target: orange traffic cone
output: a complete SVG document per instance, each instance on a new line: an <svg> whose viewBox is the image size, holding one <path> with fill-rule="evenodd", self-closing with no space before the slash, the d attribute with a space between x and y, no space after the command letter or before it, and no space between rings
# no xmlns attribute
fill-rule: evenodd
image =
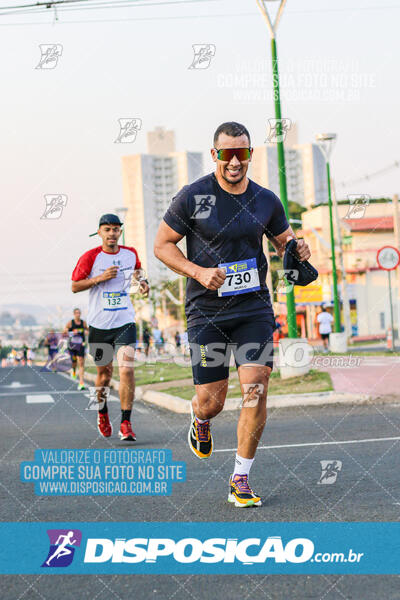
<svg viewBox="0 0 400 600"><path fill-rule="evenodd" d="M387 349L389 350L393 350L393 335L392 330L390 327L387 332Z"/></svg>

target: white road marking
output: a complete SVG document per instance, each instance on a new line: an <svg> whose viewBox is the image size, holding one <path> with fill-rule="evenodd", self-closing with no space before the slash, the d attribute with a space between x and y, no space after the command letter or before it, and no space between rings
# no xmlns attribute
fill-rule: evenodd
<svg viewBox="0 0 400 600"><path fill-rule="evenodd" d="M9 391L11 392L4 393L0 393L0 397L26 396L26 391L22 392L17 392ZM82 394L82 391L68 390L62 390L58 391L54 390L50 390L52 394ZM45 390L47 391L42 391L36 392L32 391L29 395L36 395L47 394L49 390Z"/></svg>
<svg viewBox="0 0 400 600"><path fill-rule="evenodd" d="M395 437L377 438L360 439L348 440L343 440L324 442L318 442L304 443L294 444L263 446L259 446L257 450L270 449L293 448L316 446L335 445L348 444L365 443L374 442L393 441L400 440L400 436ZM233 452L237 451L237 448L232 448L228 449L217 449L213 451L214 453L223 452Z"/></svg>
<svg viewBox="0 0 400 600"><path fill-rule="evenodd" d="M136 402L134 402L132 410L142 414L148 414L149 410L146 408L140 405ZM109 398L108 399L108 403L113 402L121 403L120 402L119 396L117 396L110 394ZM85 397L90 398L90 394L85 393Z"/></svg>
<svg viewBox="0 0 400 600"><path fill-rule="evenodd" d="M11 388L15 389L16 388L27 387L31 387L36 384L22 384L18 381L15 381L8 385L1 385L1 387L6 388Z"/></svg>
<svg viewBox="0 0 400 600"><path fill-rule="evenodd" d="M109 403L112 402L120 402L119 398L114 396L109 395L107 402ZM84 396L89 399L90 399L90 395L89 393L85 393Z"/></svg>
<svg viewBox="0 0 400 600"><path fill-rule="evenodd" d="M49 394L38 394L34 395L27 395L26 398L26 402L31 404L34 403L54 403L54 401L53 397Z"/></svg>
<svg viewBox="0 0 400 600"><path fill-rule="evenodd" d="M146 408L140 405L136 402L134 402L133 407L133 413L136 412L143 414L148 414L149 412L150 411Z"/></svg>

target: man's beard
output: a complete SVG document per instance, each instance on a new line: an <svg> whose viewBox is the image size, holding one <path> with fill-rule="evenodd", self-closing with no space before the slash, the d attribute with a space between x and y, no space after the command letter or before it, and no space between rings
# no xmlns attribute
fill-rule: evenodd
<svg viewBox="0 0 400 600"><path fill-rule="evenodd" d="M240 183L245 177L246 174L245 173L238 179L234 179L236 180L232 181L226 176L225 175L225 171L223 171L222 174L223 179L228 183L231 185L235 185Z"/></svg>

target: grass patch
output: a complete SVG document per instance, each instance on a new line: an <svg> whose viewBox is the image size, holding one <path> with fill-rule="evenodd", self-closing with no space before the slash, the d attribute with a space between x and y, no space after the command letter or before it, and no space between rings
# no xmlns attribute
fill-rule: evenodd
<svg viewBox="0 0 400 600"><path fill-rule="evenodd" d="M192 370L190 366L188 367L178 365L173 362L165 362L147 363L135 362L134 365L136 386L139 386L171 381L177 381L188 378L192 378ZM113 378L119 379L118 367L114 365ZM89 366L85 370L90 373L96 373L97 369L93 366ZM230 371L235 371L235 368L231 368Z"/></svg>
<svg viewBox="0 0 400 600"><path fill-rule="evenodd" d="M147 363L135 362L134 368L135 372L135 378L137 386L145 385L153 383L159 383L163 381L173 381L192 377L192 371L191 367L180 366L174 363L164 363L160 362L152 363ZM118 367L114 365L113 378L119 379L119 374ZM96 367L89 367L85 370L91 373L96 373L97 371Z"/></svg>
<svg viewBox="0 0 400 600"><path fill-rule="evenodd" d="M275 372L272 373L269 384L269 389L268 393L274 395L280 395L300 393L319 392L332 391L333 387L329 373L312 370L310 372L299 377L295 377L284 380L280 379L279 374ZM194 386L174 386L161 391L166 393L180 397L187 400L191 400L194 394ZM227 398L236 398L241 396L240 384L236 381L232 381L229 385Z"/></svg>
<svg viewBox="0 0 400 600"><path fill-rule="evenodd" d="M383 350L369 351L358 351L357 353L357 348L353 348L344 353L337 353L329 352L325 354L318 354L318 356L352 356L356 357L375 356L400 356L400 352L396 350L397 351L392 351L381 349Z"/></svg>

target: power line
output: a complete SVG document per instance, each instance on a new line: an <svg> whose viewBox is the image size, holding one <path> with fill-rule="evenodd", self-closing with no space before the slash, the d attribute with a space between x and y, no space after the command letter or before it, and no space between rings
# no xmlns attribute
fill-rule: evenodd
<svg viewBox="0 0 400 600"><path fill-rule="evenodd" d="M5 15L16 14L20 15L25 14L39 14L46 12L50 9L62 9L62 12L69 12L75 10L96 10L106 8L125 8L134 7L157 6L173 4L202 3L218 0L174 0L159 2L154 2L150 0L59 0L46 2L40 2L33 4L29 4L13 6L2 6L0 9L0 14ZM2 11L10 11L8 12L1 12ZM76 6L69 6L71 4Z"/></svg>
<svg viewBox="0 0 400 600"><path fill-rule="evenodd" d="M50 8L55 5L74 2L91 1L89 0L54 0L56 1L42 2L38 2L29 4L12 6L0 6L0 10L12 10L28 8L33 8L43 6Z"/></svg>
<svg viewBox="0 0 400 600"><path fill-rule="evenodd" d="M388 166L371 173L355 179L344 181L346 182L340 182L338 185L342 187L347 187L347 186L369 181L370 179L388 172L396 168L400 167L400 161L395 161L394 163Z"/></svg>
<svg viewBox="0 0 400 600"><path fill-rule="evenodd" d="M62 25L75 24L98 23L121 23L133 21L155 21L178 20L191 19L195 18L208 19L222 18L226 19L226 13L220 14L209 14L162 16L140 17L108 19L80 19L57 22ZM390 6L360 7L349 7L345 9L333 9L329 8L323 9L317 9L312 11L304 10L288 10L286 14L304 13L313 12L317 13L322 12L348 12L352 10L371 10L394 9L399 9L400 5L396 6L392 5ZM27 21L23 22L16 22L0 23L0 27L5 26L17 26L48 25L49 21ZM259 17L254 10L254 12L232 13L228 16L237 18L250 17ZM219 1L217 0L182 0L179 2L172 2L170 3L185 4L196 2L202 2ZM138 6L159 6L168 3L166 2L152 3L146 2L146 4L135 5ZM14 13L2 13L5 15ZM61 12L68 12L68 9ZM108 8L113 8L113 4ZM22 14L20 11L18 14Z"/></svg>

